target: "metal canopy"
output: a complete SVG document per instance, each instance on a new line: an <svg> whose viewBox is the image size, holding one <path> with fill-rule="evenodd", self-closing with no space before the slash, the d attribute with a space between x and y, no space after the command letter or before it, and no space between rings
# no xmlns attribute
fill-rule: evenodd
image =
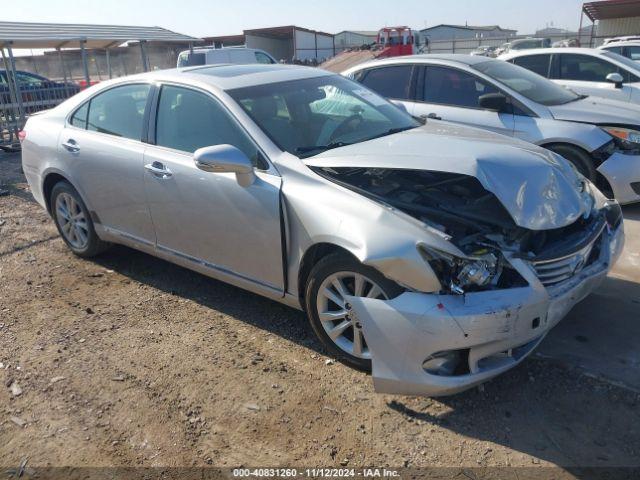
<svg viewBox="0 0 640 480"><path fill-rule="evenodd" d="M597 20L633 17L640 16L640 2L637 0L604 0L585 3L583 6L583 12L593 23Z"/></svg>
<svg viewBox="0 0 640 480"><path fill-rule="evenodd" d="M0 47L3 43L15 49L26 48L76 48L81 40L86 48L107 48L119 45L127 41L165 42L173 42L188 43L201 41L201 39L178 33L159 27L103 25L12 22L0 22Z"/></svg>

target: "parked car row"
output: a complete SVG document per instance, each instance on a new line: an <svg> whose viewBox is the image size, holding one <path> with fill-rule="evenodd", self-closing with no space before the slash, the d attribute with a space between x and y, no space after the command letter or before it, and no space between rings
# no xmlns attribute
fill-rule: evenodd
<svg viewBox="0 0 640 480"><path fill-rule="evenodd" d="M588 117L589 101L513 64L479 57L420 56L386 60L348 72L358 81L314 68L277 65L201 66L125 77L91 87L51 110L29 119L21 136L23 168L35 199L49 211L70 250L83 257L97 255L113 243L122 243L305 311L318 338L330 353L353 367L372 370L375 388L380 392L435 395L452 394L483 382L519 364L576 303L597 288L619 256L625 239L620 206L595 187L601 176L623 201L635 201L633 163L638 164L636 145L597 125L601 120ZM613 101L590 107L623 117Z"/></svg>
<svg viewBox="0 0 640 480"><path fill-rule="evenodd" d="M20 89L22 102L26 104L27 109L39 102L43 103L50 108L52 102L60 101L74 95L80 91L80 87L74 83L53 81L40 75L24 71L18 70L16 73L16 80ZM12 103L9 86L9 82L6 70L0 70L0 105Z"/></svg>

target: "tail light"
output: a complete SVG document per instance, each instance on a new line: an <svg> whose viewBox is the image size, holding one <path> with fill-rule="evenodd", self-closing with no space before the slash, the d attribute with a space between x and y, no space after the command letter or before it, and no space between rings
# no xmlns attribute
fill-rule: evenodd
<svg viewBox="0 0 640 480"><path fill-rule="evenodd" d="M26 137L27 133L25 130L20 130L18 133L18 138L20 142L23 142Z"/></svg>

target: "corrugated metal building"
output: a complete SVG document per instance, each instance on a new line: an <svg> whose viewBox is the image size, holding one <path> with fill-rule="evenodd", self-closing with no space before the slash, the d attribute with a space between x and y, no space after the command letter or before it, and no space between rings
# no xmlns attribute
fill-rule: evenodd
<svg viewBox="0 0 640 480"><path fill-rule="evenodd" d="M445 24L438 25L420 30L421 37L426 37L431 41L458 39L504 38L516 35L517 30L508 29L504 29L497 25L487 26L450 25Z"/></svg>
<svg viewBox="0 0 640 480"><path fill-rule="evenodd" d="M334 36L328 33L308 29L291 25L285 26L244 30L243 35L233 35L205 37L205 41L219 46L239 45L243 44L250 48L262 49L270 54L275 58L286 62L315 61L319 63L335 55Z"/></svg>
<svg viewBox="0 0 640 480"><path fill-rule="evenodd" d="M376 43L378 31L348 31L344 30L334 35L336 51L338 52L352 48Z"/></svg>
<svg viewBox="0 0 640 480"><path fill-rule="evenodd" d="M592 30L594 39L593 43L598 44L606 37L630 35L636 35L640 34L640 1L636 0L606 0L583 3L582 13L596 26Z"/></svg>

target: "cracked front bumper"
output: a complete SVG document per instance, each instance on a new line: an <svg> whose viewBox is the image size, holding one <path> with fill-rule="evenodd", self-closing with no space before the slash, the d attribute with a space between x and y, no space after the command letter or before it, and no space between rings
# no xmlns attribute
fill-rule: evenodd
<svg viewBox="0 0 640 480"><path fill-rule="evenodd" d="M375 390L380 393L435 396L453 394L482 383L514 367L533 351L552 327L556 325L576 304L598 287L621 252L624 241L623 227L603 236L601 252L597 260L569 279L557 285L547 288L540 283L529 265L519 260L511 261L529 283L527 287L471 293L460 296L407 292L389 301L366 298L351 297L352 312L362 324L372 358L372 373ZM446 375L429 373L422 365L436 354L452 351L464 352L464 373Z"/></svg>

